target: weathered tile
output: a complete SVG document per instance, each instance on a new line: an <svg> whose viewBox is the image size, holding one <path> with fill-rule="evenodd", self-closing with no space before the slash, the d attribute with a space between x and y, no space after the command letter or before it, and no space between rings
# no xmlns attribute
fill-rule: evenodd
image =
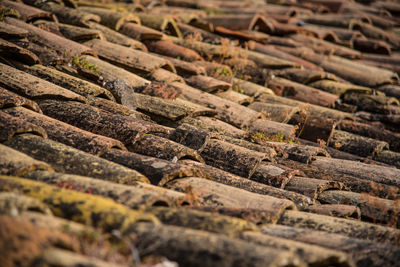
<svg viewBox="0 0 400 267"><path fill-rule="evenodd" d="M43 161L37 160L25 154L1 144L0 145L1 150L0 157L0 170L1 174L6 175L22 176L31 171L40 170L53 171L52 167Z"/></svg>
<svg viewBox="0 0 400 267"><path fill-rule="evenodd" d="M55 20L54 15L49 12L21 3L12 1L5 0L1 2L7 7L13 8L14 9L18 11L18 12L21 16L20 18L26 22L32 22L36 20L42 19L49 20Z"/></svg>
<svg viewBox="0 0 400 267"><path fill-rule="evenodd" d="M138 181L149 182L145 176L136 171L112 162L100 158L60 143L29 134L14 136L11 140L3 143L12 148L16 149L37 159L49 163L45 165L48 169L50 164L56 171L92 177L106 180L124 184L134 183Z"/></svg>
<svg viewBox="0 0 400 267"><path fill-rule="evenodd" d="M41 65L37 64L32 66L23 66L22 69L27 73L31 74L49 82L52 83L86 97L102 97L110 100L115 101L114 95L107 90L97 85L78 78L68 74L64 73L53 68L48 67Z"/></svg>
<svg viewBox="0 0 400 267"><path fill-rule="evenodd" d="M399 230L391 227L387 227L375 224L353 220L350 219L336 218L329 216L308 213L297 211L286 211L281 217L277 224L281 224L300 228L311 229L316 229L330 233L338 233L350 237L357 238L395 245L397 242L397 237Z"/></svg>
<svg viewBox="0 0 400 267"><path fill-rule="evenodd" d="M125 145L136 141L136 139L147 133L167 133L167 130L162 126L149 122L125 116L110 113L95 107L75 102L64 102L49 100L45 101L41 101L40 105L45 114L51 117L75 126L84 130L116 139L122 141Z"/></svg>
<svg viewBox="0 0 400 267"><path fill-rule="evenodd" d="M7 18L4 20L8 23L21 28L29 31L29 35L28 37L30 41L41 46L45 46L49 49L53 50L61 57L66 61L68 61L77 56L84 54L94 54L92 50L89 48L73 41L67 39L60 36L47 31L41 29L30 24L28 24L20 20L12 18ZM51 63L50 61L45 63Z"/></svg>
<svg viewBox="0 0 400 267"><path fill-rule="evenodd" d="M10 109L3 109L0 113L0 124L1 128L0 133L0 143L11 139L15 135L26 133L32 133L42 137L47 138L47 134L45 130L40 126L33 124L31 120L27 120L24 118L18 118L8 114ZM39 116L40 114L30 111L31 112Z"/></svg>
<svg viewBox="0 0 400 267"><path fill-rule="evenodd" d="M391 266L396 263L400 255L400 251L396 245L381 244L373 241L347 237L340 234L335 234L309 229L277 225L262 227L261 232L270 236L275 236L315 245L323 247L346 252L350 254L358 266L366 264L373 266Z"/></svg>
<svg viewBox="0 0 400 267"><path fill-rule="evenodd" d="M181 165L171 161L157 157L153 157L135 153L124 151L114 149L107 152L100 156L106 159L117 163L136 170L142 173L148 177L152 184L162 186L168 182L177 179L194 176L200 177L209 178L209 173L198 168L194 167ZM150 152L145 154L151 154Z"/></svg>
<svg viewBox="0 0 400 267"><path fill-rule="evenodd" d="M270 249L220 235L209 233L203 231L187 229L182 227L172 226L145 224L137 224L133 231L141 241L139 249L163 255L172 259L183 265L201 266L205 264L208 265L229 266L235 263L244 266L303 266L299 258L290 252L274 249ZM154 243L155 239L159 242Z"/></svg>
<svg viewBox="0 0 400 267"><path fill-rule="evenodd" d="M4 109L4 112L23 121L32 123L38 127L42 127L46 131L49 138L56 141L95 155L99 155L113 148L116 148L126 150L125 146L120 141L88 132L68 124L64 123L52 118L29 110L22 107L17 107L15 108ZM27 132L36 132L34 131L24 131Z"/></svg>
<svg viewBox="0 0 400 267"><path fill-rule="evenodd" d="M43 113L42 112L40 108L37 103L24 97L18 95L1 87L0 88L0 108L18 107L21 106L39 113Z"/></svg>
<svg viewBox="0 0 400 267"><path fill-rule="evenodd" d="M140 24L140 20L138 17L131 13L112 10L104 8L90 7L79 7L78 10L97 15L101 18L100 23L114 30L119 31L122 25L128 22L132 22L135 23Z"/></svg>
<svg viewBox="0 0 400 267"><path fill-rule="evenodd" d="M243 189L250 192L264 195L268 195L273 197L285 199L293 201L299 209L307 206L312 204L312 200L308 197L295 192L285 190L264 184L253 181L233 174L211 166L188 160L178 162L182 164L189 166L194 166L205 171L209 173L213 181L237 188Z"/></svg>
<svg viewBox="0 0 400 267"><path fill-rule="evenodd" d="M85 26L85 23L89 21L100 22L101 18L99 16L81 10L68 7L62 6L53 2L48 2L50 3L45 3L39 7L56 15L60 22L68 24L76 25Z"/></svg>
<svg viewBox="0 0 400 267"><path fill-rule="evenodd" d="M146 221L150 223L158 223L158 219L150 214L135 210L130 209L109 199L97 196L66 189L61 189L57 187L38 182L25 179L7 176L0 176L0 186L3 188L8 185L13 185L23 191L24 195L31 196L46 203L55 215L61 217L96 227L101 227L109 231L117 229L123 232L129 230L130 227L138 221ZM58 208L61 205L67 205L72 208L67 210ZM46 191L46 194L41 193Z"/></svg>
<svg viewBox="0 0 400 267"><path fill-rule="evenodd" d="M35 54L28 50L17 45L2 39L0 39L0 55L5 58L15 60L13 59L18 59L23 62L29 65L40 63L40 60Z"/></svg>
<svg viewBox="0 0 400 267"><path fill-rule="evenodd" d="M143 210L156 205L171 207L177 206L184 198L184 194L178 192L157 187L152 187L146 184L146 188L142 188L137 184L132 184L128 186L82 176L54 172L40 171L34 171L23 176L26 178L69 189L101 196L113 199L116 202L124 205L132 209L138 209Z"/></svg>

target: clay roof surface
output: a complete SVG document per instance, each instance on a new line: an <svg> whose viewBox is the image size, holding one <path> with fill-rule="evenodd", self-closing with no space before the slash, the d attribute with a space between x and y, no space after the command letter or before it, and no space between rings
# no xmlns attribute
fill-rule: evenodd
<svg viewBox="0 0 400 267"><path fill-rule="evenodd" d="M120 0L61 0L45 1L23 0L0 0L0 266L323 266L396 266L400 261L400 7L399 1L357 0L205 0Z"/></svg>

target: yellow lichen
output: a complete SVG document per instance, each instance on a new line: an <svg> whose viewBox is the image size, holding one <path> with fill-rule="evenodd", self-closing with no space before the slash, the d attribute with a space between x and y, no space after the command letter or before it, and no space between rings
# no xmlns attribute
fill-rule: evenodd
<svg viewBox="0 0 400 267"><path fill-rule="evenodd" d="M158 219L154 216L150 214L130 209L123 205L117 203L110 199L60 188L42 183L21 178L6 176L0 176L0 191L11 187L18 189L24 194L39 200L48 205L54 215L66 218L78 222L110 230L117 229L123 232L129 229L135 223L139 221L144 221L158 223Z"/></svg>

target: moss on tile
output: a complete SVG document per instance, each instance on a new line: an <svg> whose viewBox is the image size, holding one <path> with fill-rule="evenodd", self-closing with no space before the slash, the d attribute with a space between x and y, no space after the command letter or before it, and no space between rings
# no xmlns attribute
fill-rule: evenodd
<svg viewBox="0 0 400 267"><path fill-rule="evenodd" d="M78 67L83 68L90 71L97 73L99 70L97 66L88 62L88 61L81 57L77 56L76 56L72 58L71 61L72 64Z"/></svg>
<svg viewBox="0 0 400 267"><path fill-rule="evenodd" d="M64 189L38 182L20 178L8 176L0 176L0 191L15 189L20 190L24 195L29 196L41 201L47 205L55 215L61 217L85 224L103 228L109 231L116 229L125 232L138 221L145 221L155 223L159 222L157 218L150 214L130 209L125 206L118 204L110 199L92 195Z"/></svg>

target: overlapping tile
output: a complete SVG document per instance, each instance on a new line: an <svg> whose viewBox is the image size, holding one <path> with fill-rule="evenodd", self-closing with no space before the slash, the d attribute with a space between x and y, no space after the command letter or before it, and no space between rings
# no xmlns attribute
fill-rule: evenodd
<svg viewBox="0 0 400 267"><path fill-rule="evenodd" d="M82 248L55 247L52 241L28 238L24 244L35 251L29 258L23 251L7 258L60 265L93 263L98 266L139 265L141 259L192 266L216 265L223 266L271 266L394 266L398 261L400 161L398 52L399 48L399 4L387 1L359 2L314 0L268 3L262 1L168 0L161 3L145 0L128 2L112 1L65 1L41 2L28 0L16 2L5 0L1 3L0 32L1 138L0 175L1 198L0 204L3 222L11 231L0 236L22 244L17 231L8 227L13 223L57 240L66 230L60 224L71 224L71 235L81 241ZM79 237L81 232L94 231L90 226L101 227L95 247L108 253L93 253ZM110 243L116 240L130 249L110 253ZM45 247L42 254L35 254L40 243Z"/></svg>

